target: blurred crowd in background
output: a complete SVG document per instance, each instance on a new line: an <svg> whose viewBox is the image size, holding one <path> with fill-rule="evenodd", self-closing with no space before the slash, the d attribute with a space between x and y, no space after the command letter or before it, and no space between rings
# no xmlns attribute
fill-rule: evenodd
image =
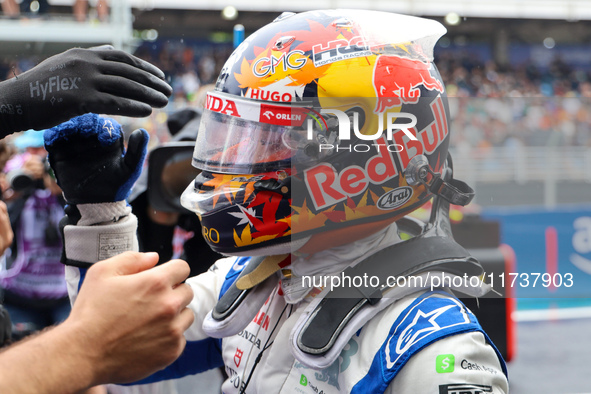
<svg viewBox="0 0 591 394"><path fill-rule="evenodd" d="M50 5L48 0L3 0L1 3L1 9L3 14L10 19L33 18L46 18L50 9ZM89 4L88 0L74 0L72 7L72 16L79 22L85 22L89 17ZM107 21L109 9L107 0L97 0L95 5L92 9L92 18L96 18L100 21Z"/></svg>
<svg viewBox="0 0 591 394"><path fill-rule="evenodd" d="M512 147L516 145L529 146L591 146L591 112L588 105L591 100L591 74L587 71L571 67L557 56L546 70L536 66L532 62L501 67L493 62L479 62L468 56L459 56L451 53L439 52L436 62L446 86L450 102L453 129L452 144L457 147L481 148L505 146Z"/></svg>
<svg viewBox="0 0 591 394"><path fill-rule="evenodd" d="M436 64L445 82L450 102L453 131L452 145L470 148L502 147L507 145L540 146L591 146L591 112L586 104L591 98L591 72L573 67L557 57L545 68L539 67L532 61L527 63L501 66L492 61L481 61L475 56L463 55L437 47L436 52ZM163 112L157 111L148 119L138 120L121 119L123 123L131 123L129 127L145 127L154 137L154 144L165 142L170 139L164 126L167 114L188 106L198 106L197 100L204 85L212 84L232 50L231 45L189 44L177 39L142 45L135 51L136 55L156 65L164 71L174 91L170 105ZM26 58L0 64L0 76L7 79L32 67L43 59Z"/></svg>

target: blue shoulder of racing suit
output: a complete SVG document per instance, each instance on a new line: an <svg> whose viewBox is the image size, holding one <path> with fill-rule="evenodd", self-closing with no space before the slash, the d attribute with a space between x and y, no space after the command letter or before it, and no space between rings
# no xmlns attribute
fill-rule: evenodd
<svg viewBox="0 0 591 394"><path fill-rule="evenodd" d="M388 337L384 342L374 358L367 374L353 387L352 394L374 393L383 393L411 357L427 346L439 340L452 335L476 331L481 332L498 355L504 374L507 375L506 365L499 352L483 330L476 318L458 299L447 297L437 297L436 294L449 294L439 291L426 292L419 297L401 313L390 329Z"/></svg>
<svg viewBox="0 0 591 394"><path fill-rule="evenodd" d="M199 373L218 367L223 367L223 360L221 354L221 339L211 338L198 341L188 341L184 350L180 357L167 367L139 381L126 385L135 385L153 383L166 380L183 378L182 377ZM242 271L250 259L250 257L242 257L237 259L226 276L219 295L219 298L226 292Z"/></svg>

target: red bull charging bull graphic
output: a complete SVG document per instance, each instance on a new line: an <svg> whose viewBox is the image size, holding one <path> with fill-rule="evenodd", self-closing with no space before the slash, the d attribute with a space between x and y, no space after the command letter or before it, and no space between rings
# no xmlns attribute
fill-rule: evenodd
<svg viewBox="0 0 591 394"><path fill-rule="evenodd" d="M379 113L383 112L388 108L401 106L403 104L416 104L420 96L420 87L422 86L429 90L435 90L441 93L445 92L444 91L443 83L430 74L430 64L417 59L411 59L398 56L394 56L382 55L377 58L373 78L373 82L378 99L377 106L375 112Z"/></svg>

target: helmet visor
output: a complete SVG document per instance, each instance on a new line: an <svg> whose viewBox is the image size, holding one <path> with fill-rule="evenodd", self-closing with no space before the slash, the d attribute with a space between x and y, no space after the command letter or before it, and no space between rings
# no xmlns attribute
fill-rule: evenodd
<svg viewBox="0 0 591 394"><path fill-rule="evenodd" d="M255 174L291 168L294 164L305 165L324 159L317 146L323 141L327 129L326 125L311 106L296 104L276 104L242 99L217 92L210 92L207 99L206 108L203 114L193 157L193 165L205 171L233 174Z"/></svg>

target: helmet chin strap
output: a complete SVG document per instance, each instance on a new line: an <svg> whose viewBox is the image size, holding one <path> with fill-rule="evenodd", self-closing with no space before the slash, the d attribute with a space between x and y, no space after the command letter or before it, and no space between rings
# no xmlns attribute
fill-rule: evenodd
<svg viewBox="0 0 591 394"><path fill-rule="evenodd" d="M475 195L474 190L464 182L453 178L452 176L453 164L452 159L449 153L447 159L448 165L443 174L433 172L429 165L427 158L423 155L419 155L412 158L408 164L404 175L408 185L413 186L423 184L431 193L444 199L452 204L464 206L469 204ZM449 171L449 176L445 176L447 171Z"/></svg>

